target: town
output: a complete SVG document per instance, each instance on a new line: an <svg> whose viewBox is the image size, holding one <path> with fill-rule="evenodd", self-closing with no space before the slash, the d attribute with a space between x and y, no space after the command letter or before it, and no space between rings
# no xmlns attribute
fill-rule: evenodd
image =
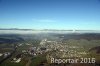
<svg viewBox="0 0 100 66"><path fill-rule="evenodd" d="M89 51L92 47L99 46L100 41L98 40L89 40L91 41L84 39L78 39L80 40L74 39L69 39L65 40L66 37L64 35L62 36L63 35L59 36L61 35L55 37L54 39L54 37L50 38L52 35L50 37L46 37L42 39L38 40L35 39L31 41L32 40L18 42L14 44L10 44L10 45L5 47L6 44L4 44L0 45L3 47L2 45L4 45L5 48L1 48L2 51L0 51L0 60L1 66L4 65L8 64L9 62L9 65L12 64L16 65L31 66L35 64L37 65L35 66L42 65L42 66L49 65L47 66L52 65L51 60L53 58L60 59L58 58L63 59L78 59L80 60L82 58L88 58L93 59L91 58L96 58L94 61L96 61L97 58L98 58L99 59L97 55L99 55L94 53L95 52L89 52ZM67 65L70 63L66 63ZM34 62L39 62L37 63ZM90 61L92 61L91 59Z"/></svg>

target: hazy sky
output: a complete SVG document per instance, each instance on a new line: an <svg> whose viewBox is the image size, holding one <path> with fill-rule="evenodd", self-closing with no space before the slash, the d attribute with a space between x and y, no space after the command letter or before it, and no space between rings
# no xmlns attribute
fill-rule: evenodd
<svg viewBox="0 0 100 66"><path fill-rule="evenodd" d="M0 28L23 28L30 29L28 28L35 29L81 29L100 30L100 0L0 0Z"/></svg>

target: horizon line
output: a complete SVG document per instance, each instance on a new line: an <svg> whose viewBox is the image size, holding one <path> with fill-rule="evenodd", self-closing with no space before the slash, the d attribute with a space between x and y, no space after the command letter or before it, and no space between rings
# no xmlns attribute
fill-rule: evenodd
<svg viewBox="0 0 100 66"><path fill-rule="evenodd" d="M97 29L98 30L90 29L44 29L46 28L42 29L30 28L0 28L0 30L63 30L67 31L65 30L70 31L76 31L80 30L81 32L81 30L86 31L100 31Z"/></svg>

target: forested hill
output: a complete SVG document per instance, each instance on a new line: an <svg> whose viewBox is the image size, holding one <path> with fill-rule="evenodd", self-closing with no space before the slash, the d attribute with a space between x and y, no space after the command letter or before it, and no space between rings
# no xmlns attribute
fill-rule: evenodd
<svg viewBox="0 0 100 66"><path fill-rule="evenodd" d="M22 39L19 35L15 35L5 34L1 34L0 37L0 44L4 43L8 43L8 44L17 42L24 41L23 38Z"/></svg>

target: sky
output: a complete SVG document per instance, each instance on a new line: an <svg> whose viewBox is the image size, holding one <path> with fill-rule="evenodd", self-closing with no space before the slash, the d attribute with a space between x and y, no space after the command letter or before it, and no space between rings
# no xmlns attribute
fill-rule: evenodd
<svg viewBox="0 0 100 66"><path fill-rule="evenodd" d="M83 30L100 30L100 0L0 0L0 28L13 28L30 29L64 29L68 30L72 29Z"/></svg>

